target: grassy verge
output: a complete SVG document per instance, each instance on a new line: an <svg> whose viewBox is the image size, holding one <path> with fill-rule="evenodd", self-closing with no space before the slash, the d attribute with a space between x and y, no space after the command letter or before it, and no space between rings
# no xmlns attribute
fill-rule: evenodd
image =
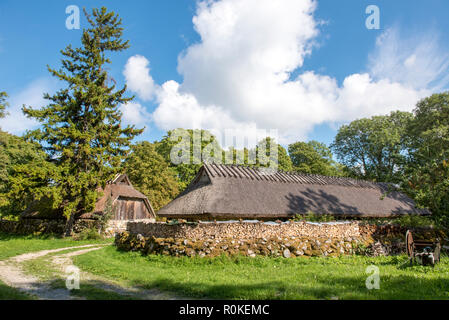
<svg viewBox="0 0 449 320"><path fill-rule="evenodd" d="M25 236L0 233L0 260L7 259L7 258L25 253L36 251L55 249L72 246L77 246L89 244L105 243L109 243L113 241L112 239L100 240L90 240L76 241L70 238L60 238L53 236Z"/></svg>
<svg viewBox="0 0 449 320"><path fill-rule="evenodd" d="M359 256L349 256L337 258L300 258L290 259L261 257L253 258L242 257L230 259L225 257L213 258L179 258L164 256L153 256L143 257L137 253L117 251L114 247L109 247L74 258L75 264L84 270L115 280L123 280L129 285L138 285L148 288L156 288L186 296L202 298L235 299L410 299L449 299L449 259L445 256L436 268L417 266L409 267L405 256L371 258ZM365 283L367 277L366 268L371 265L378 266L380 273L380 290L367 290Z"/></svg>

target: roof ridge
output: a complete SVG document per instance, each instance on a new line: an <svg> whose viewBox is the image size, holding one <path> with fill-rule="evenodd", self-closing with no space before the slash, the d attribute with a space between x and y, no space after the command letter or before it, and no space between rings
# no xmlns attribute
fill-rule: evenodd
<svg viewBox="0 0 449 320"><path fill-rule="evenodd" d="M328 176L317 174L294 171L288 171L277 169L272 174L261 172L261 169L266 168L247 164L226 164L213 162L211 163L202 163L206 168L206 172L211 173L218 173L218 175L212 174L212 178L221 177L219 178L230 177L238 179L242 179L255 180L251 175L241 173L240 168L252 170L252 175L256 175L256 180L273 182L290 183L333 185L350 186L364 188L373 188L376 186L381 187L379 183L350 177ZM281 175L283 174L289 177L299 177L296 179L292 178L293 182Z"/></svg>

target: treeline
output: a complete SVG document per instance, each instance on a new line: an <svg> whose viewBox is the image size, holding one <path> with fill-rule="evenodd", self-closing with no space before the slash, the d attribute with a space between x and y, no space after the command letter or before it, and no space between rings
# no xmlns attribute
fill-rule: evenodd
<svg viewBox="0 0 449 320"><path fill-rule="evenodd" d="M0 131L0 213L2 217L19 214L33 202L46 203L42 210L60 208L67 219L66 235L70 234L74 218L78 213L92 211L104 185L118 173L127 172L137 189L147 195L156 209L166 204L187 186L201 165L201 159L194 159L193 148L190 157L192 162L185 164L174 164L170 156L172 149L179 141L171 141L169 131L160 141L131 143L144 131L133 126L123 126L120 105L131 101L133 97L126 97L126 87L118 88L108 80L107 66L110 62L108 55L129 48L129 42L122 39L121 19L114 13L102 8L85 14L91 28L83 30L80 48L65 47L60 70L48 67L51 74L67 85L53 95L43 95L50 103L42 108L23 107L24 114L40 123L40 127L19 137ZM396 111L388 115L356 120L340 128L331 147L316 141L291 143L286 149L271 138L265 138L253 149L224 153L215 138L205 131L198 132L209 139L202 139L201 151L212 143L219 157L232 155L231 161L247 163L250 155L256 155L256 166L265 166L277 159L279 170L336 176L349 176L375 181L393 182L399 185L421 205L431 209L436 219L445 222L449 216L449 92L433 95L420 101L412 113ZM0 92L0 117L6 116L7 108L7 93ZM259 162L261 154L268 159L268 164ZM198 134L195 130L187 130L190 136ZM276 157L266 151L271 149L276 151Z"/></svg>
<svg viewBox="0 0 449 320"><path fill-rule="evenodd" d="M360 119L340 127L331 147L316 141L291 143L286 149L271 138L264 139L252 150L222 149L215 137L205 130L177 129L185 131L190 137L189 143L192 143L194 134L202 137L201 152L208 146L214 144L214 150L219 152L223 163L235 163L258 166L269 166L259 162L258 157L262 144L264 151L270 160L274 161L269 152L270 148L277 148L278 170L334 176L345 176L380 182L391 182L399 185L421 205L430 208L438 219L444 218L449 213L449 92L433 95L419 102L413 112L393 112L389 115ZM190 161L185 164L174 164L170 157L173 147L180 144L180 140L169 139L173 131L169 131L161 140L153 142L143 141L130 145L130 152L120 164L119 171L127 173L137 189L148 196L156 211L185 189L201 166L201 158L195 159L193 146L188 146ZM28 142L24 139L4 132L0 132L1 163L0 167L1 215L18 214L30 203L25 199L36 199L36 194L24 197L14 184L24 164L32 164L44 168L51 164L44 164L48 155L39 144ZM250 152L256 153L256 163L247 163Z"/></svg>

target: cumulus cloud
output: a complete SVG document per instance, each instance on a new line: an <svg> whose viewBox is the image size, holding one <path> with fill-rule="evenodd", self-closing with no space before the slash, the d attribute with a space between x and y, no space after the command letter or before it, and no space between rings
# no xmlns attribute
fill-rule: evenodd
<svg viewBox="0 0 449 320"><path fill-rule="evenodd" d="M334 78L311 71L302 72L292 80L292 72L301 68L305 59L312 53L319 31L319 23L314 16L317 1L307 0L286 0L281 2L269 0L221 0L199 2L193 24L201 40L187 48L178 58L178 71L183 77L183 83L178 83L172 80L155 89L152 81L149 90L155 94L158 105L153 114L153 120L159 128L166 130L178 127L212 129L220 131L230 128L247 128L278 129L282 144L305 138L315 125L323 123L347 122L357 118L387 113L392 110L411 110L419 99L446 84L444 76L447 72L446 56L441 53L435 41L421 43L422 38L404 41L394 29L389 29L377 39L375 52L369 57L368 71L347 76L340 86ZM139 57L140 64L135 62L137 78L151 79L146 58ZM127 79L129 87L139 94L145 91L141 82Z"/></svg>
<svg viewBox="0 0 449 320"><path fill-rule="evenodd" d="M144 101L148 101L153 98L156 87L154 81L150 75L149 61L144 57L140 55L136 55L129 58L125 66L123 73L125 77L126 81L128 87L131 91L136 92L140 99Z"/></svg>
<svg viewBox="0 0 449 320"><path fill-rule="evenodd" d="M146 108L139 103L129 102L120 106L120 110L122 113L122 119L125 124L135 125L138 126L142 126L148 123L151 119L151 115L146 109Z"/></svg>
<svg viewBox="0 0 449 320"><path fill-rule="evenodd" d="M11 94L11 96L8 100L10 105L6 111L10 114L1 120L0 118L0 129L13 134L20 134L28 130L34 129L39 126L39 123L33 119L27 118L21 110L23 105L30 106L34 108L40 108L48 104L48 101L43 98L43 93L47 92L51 93L54 89L56 85L53 80L44 78L46 79L39 79L31 83L23 90L15 94Z"/></svg>

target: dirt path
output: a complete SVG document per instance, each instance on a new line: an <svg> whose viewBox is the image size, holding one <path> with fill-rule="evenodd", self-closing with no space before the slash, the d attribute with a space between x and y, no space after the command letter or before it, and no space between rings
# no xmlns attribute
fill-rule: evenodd
<svg viewBox="0 0 449 320"><path fill-rule="evenodd" d="M70 290L63 288L55 288L51 286L51 282L45 281L23 271L23 263L27 261L44 257L47 255L69 250L79 249L68 253L52 256L48 259L49 265L49 269L56 270L58 274L58 278L64 279L67 275L69 270L73 270L73 266L72 257L103 248L106 245L101 244L97 245L89 245L68 247L50 250L46 250L19 255L0 262L0 279L7 285L27 294L31 295L39 299L62 300L83 299L85 298L71 295ZM164 293L156 289L148 290L132 287L124 287L113 281L81 271L80 273L81 287L85 282L97 288L131 298L154 300L167 299L184 299L180 297Z"/></svg>
<svg viewBox="0 0 449 320"><path fill-rule="evenodd" d="M42 257L49 254L67 250L85 248L99 246L97 245L86 245L80 246L62 248L50 250L46 250L19 255L0 262L0 279L7 285L27 294L43 299L51 299L62 300L73 299L70 294L70 291L63 289L52 289L48 283L43 282L35 276L24 273L22 266L24 262Z"/></svg>
<svg viewBox="0 0 449 320"><path fill-rule="evenodd" d="M104 278L82 271L80 277L85 282L91 283L96 287L103 290L113 292L122 296L129 296L127 297L148 300L173 300L184 299L181 297L172 295L156 289L149 290L135 287L124 287L113 281L104 279ZM56 265L60 272L64 273L74 267L73 263L71 258L100 248L95 248L93 249L86 249L72 252L52 257L51 262L55 267Z"/></svg>

